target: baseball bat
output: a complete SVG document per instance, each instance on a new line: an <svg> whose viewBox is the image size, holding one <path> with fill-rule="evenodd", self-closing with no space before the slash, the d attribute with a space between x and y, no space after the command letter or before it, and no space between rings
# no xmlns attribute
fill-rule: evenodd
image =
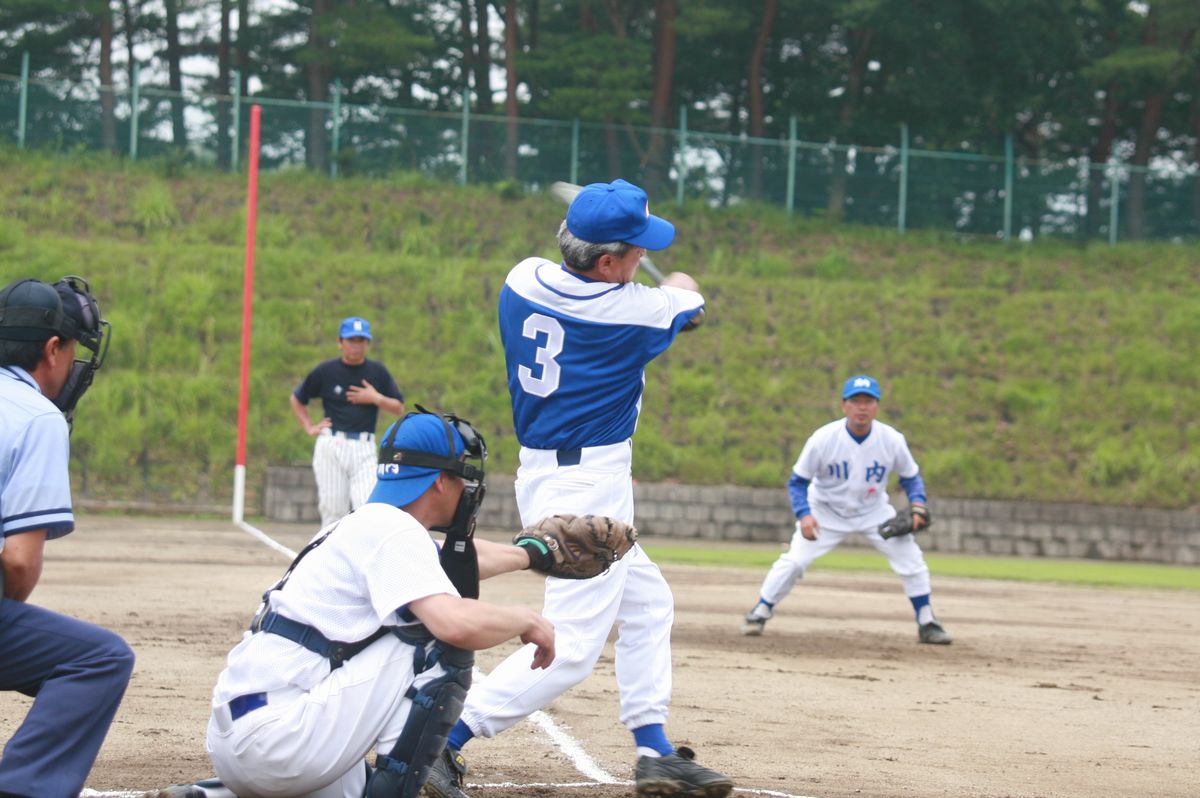
<svg viewBox="0 0 1200 798"><path fill-rule="evenodd" d="M569 205L583 188L579 185L561 181L557 181L550 186L550 192L556 197L568 205ZM640 259L640 266L654 281L658 286L663 283L665 276L651 260L647 254Z"/></svg>

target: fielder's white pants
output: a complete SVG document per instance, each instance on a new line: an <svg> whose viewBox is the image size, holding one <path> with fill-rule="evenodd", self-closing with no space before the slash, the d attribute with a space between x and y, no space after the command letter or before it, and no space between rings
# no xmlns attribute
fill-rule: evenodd
<svg viewBox="0 0 1200 798"><path fill-rule="evenodd" d="M788 550L775 561L764 580L759 595L773 605L786 597L814 560L834 549L851 534L862 534L879 551L886 556L893 571L900 577L906 597L926 595L931 591L929 570L914 535L904 535L885 540L878 534L878 523L882 523L886 518L865 528L847 528L845 521L832 514L824 512L814 505L813 514L820 526L817 540L811 541L803 537L798 520Z"/></svg>
<svg viewBox="0 0 1200 798"><path fill-rule="evenodd" d="M420 687L445 673L440 663L413 678L413 646L389 634L344 663L310 691L291 688L268 693L268 704L232 721L227 703L214 707L207 729L207 749L219 779L240 798L362 798L366 780L364 758L373 747L380 753L390 753L403 728L413 704L404 696L410 686Z"/></svg>
<svg viewBox="0 0 1200 798"><path fill-rule="evenodd" d="M665 578L638 544L603 576L587 580L546 579L543 615L555 625L557 657L547 670L530 670L534 647L528 645L515 652L469 690L462 719L476 735L492 737L538 710L591 674L614 624L620 630L615 646L615 668L620 697L620 722L630 729L666 721L672 686L670 636L673 619L673 597ZM632 524L634 513L629 441L609 446L585 448L579 465L558 467L554 451L522 449L515 489L523 526L557 513L606 515Z"/></svg>
<svg viewBox="0 0 1200 798"><path fill-rule="evenodd" d="M348 438L325 429L315 439L312 466L318 490L318 507L322 527L340 519L351 511L365 504L375 485L377 460L376 444L373 434L364 439Z"/></svg>

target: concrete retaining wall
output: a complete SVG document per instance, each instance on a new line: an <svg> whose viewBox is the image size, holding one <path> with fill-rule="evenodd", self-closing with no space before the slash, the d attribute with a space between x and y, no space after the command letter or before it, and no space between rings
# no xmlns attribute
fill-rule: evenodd
<svg viewBox="0 0 1200 798"><path fill-rule="evenodd" d="M1073 504L939 498L930 498L936 526L920 537L922 547L929 551L1004 556L1084 558L1200 565L1200 512L1108 507ZM795 528L786 489L662 484L636 484L635 493L639 533L648 536L758 542L787 541ZM315 485L309 466L269 467L266 477L263 514L277 521L318 521ZM479 519L480 526L515 530L520 527L511 476L497 474L488 476L488 494Z"/></svg>

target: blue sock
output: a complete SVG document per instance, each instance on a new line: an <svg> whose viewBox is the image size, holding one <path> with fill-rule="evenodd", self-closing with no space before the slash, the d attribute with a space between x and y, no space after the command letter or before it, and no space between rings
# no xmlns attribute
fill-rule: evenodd
<svg viewBox="0 0 1200 798"><path fill-rule="evenodd" d="M447 747L457 750L461 749L474 735L469 726L460 719L453 728L450 733L447 740Z"/></svg>
<svg viewBox="0 0 1200 798"><path fill-rule="evenodd" d="M675 750L667 738L662 724L649 724L633 730L636 745L640 748L652 749L662 756L673 754Z"/></svg>
<svg viewBox="0 0 1200 798"><path fill-rule="evenodd" d="M774 603L766 601L765 599L760 597L758 601L759 604L762 604L768 607L771 611L775 605Z"/></svg>
<svg viewBox="0 0 1200 798"><path fill-rule="evenodd" d="M920 596L910 597L910 601L914 609L918 624L929 621L923 621L922 614L923 609L929 608L925 614L932 621L932 611L930 605L930 594L925 594Z"/></svg>

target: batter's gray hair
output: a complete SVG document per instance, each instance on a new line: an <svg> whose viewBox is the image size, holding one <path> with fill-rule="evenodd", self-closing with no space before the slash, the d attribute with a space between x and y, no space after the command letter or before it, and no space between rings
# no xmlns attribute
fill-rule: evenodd
<svg viewBox="0 0 1200 798"><path fill-rule="evenodd" d="M578 238L570 232L564 219L560 226L557 237L564 264L577 271L586 272L594 268L599 258L605 253L618 258L624 257L635 246L623 242L591 243Z"/></svg>

